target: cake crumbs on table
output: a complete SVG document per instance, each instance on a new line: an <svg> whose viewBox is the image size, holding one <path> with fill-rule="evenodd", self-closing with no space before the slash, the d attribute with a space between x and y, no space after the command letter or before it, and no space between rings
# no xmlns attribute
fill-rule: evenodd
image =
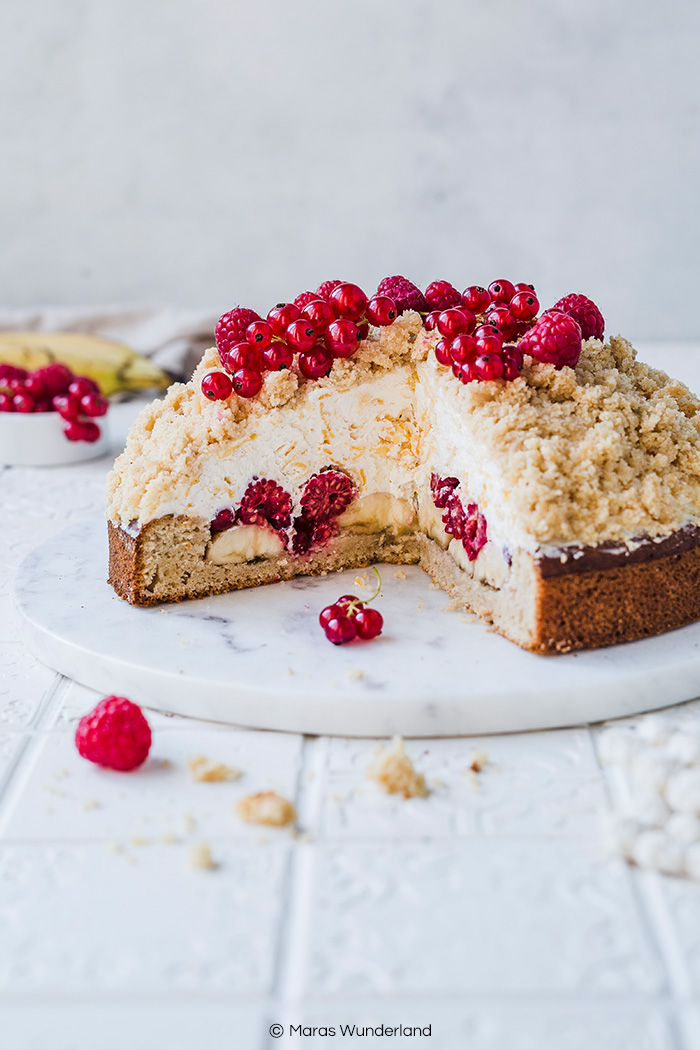
<svg viewBox="0 0 700 1050"><path fill-rule="evenodd" d="M388 747L381 747L376 759L367 770L367 776L376 781L385 792L391 794L401 794L406 799L417 797L425 797L429 794L424 775L416 770L410 757L406 752L402 736L395 736Z"/></svg>
<svg viewBox="0 0 700 1050"><path fill-rule="evenodd" d="M192 868L200 870L215 870L218 866L213 858L210 846L206 842L190 845L188 852L188 858L189 864Z"/></svg>
<svg viewBox="0 0 700 1050"><path fill-rule="evenodd" d="M345 675L346 680L351 681L359 681L365 677L365 673L361 669L355 668L350 668L346 670Z"/></svg>
<svg viewBox="0 0 700 1050"><path fill-rule="evenodd" d="M245 822L277 827L283 827L295 823L297 819L296 810L292 802L273 791L257 793L243 797L236 803L235 810L238 816Z"/></svg>
<svg viewBox="0 0 700 1050"><path fill-rule="evenodd" d="M393 575L394 579L399 580L403 580L407 579L407 573L402 569L397 569Z"/></svg>
<svg viewBox="0 0 700 1050"><path fill-rule="evenodd" d="M199 782L231 782L237 780L243 775L243 771L236 767L229 766L222 762L212 759L200 754L188 760L188 766L192 780Z"/></svg>
<svg viewBox="0 0 700 1050"><path fill-rule="evenodd" d="M84 801L82 807L85 811L94 810L100 808L100 803L97 799L89 798Z"/></svg>

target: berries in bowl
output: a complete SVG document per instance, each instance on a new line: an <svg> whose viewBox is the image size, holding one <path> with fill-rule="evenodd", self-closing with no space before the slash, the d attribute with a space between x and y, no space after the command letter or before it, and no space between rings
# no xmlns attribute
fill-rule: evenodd
<svg viewBox="0 0 700 1050"><path fill-rule="evenodd" d="M94 380L74 374L66 365L56 362L32 371L0 362L0 465L45 466L66 464L97 457L105 452L108 442L105 424L109 403Z"/></svg>

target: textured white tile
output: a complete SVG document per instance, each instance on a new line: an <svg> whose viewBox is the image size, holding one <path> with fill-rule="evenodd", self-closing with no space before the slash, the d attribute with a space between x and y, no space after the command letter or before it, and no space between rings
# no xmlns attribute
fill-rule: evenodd
<svg viewBox="0 0 700 1050"><path fill-rule="evenodd" d="M35 1001L29 1004L1 1003L2 1037L7 1050L100 1050L184 1050L213 1047L235 1047L239 1050L263 1050L266 1029L260 1007L218 1002L185 1002L167 999L156 1003L94 1001L75 1004Z"/></svg>
<svg viewBox="0 0 700 1050"><path fill-rule="evenodd" d="M473 840L460 843L391 844L327 846L317 849L307 988L321 994L412 992L563 992L596 993L656 991L663 985L662 967L646 935L631 888L629 874L622 864L602 860L597 849L570 842Z"/></svg>
<svg viewBox="0 0 700 1050"><path fill-rule="evenodd" d="M54 672L37 661L20 642L0 642L2 657L0 664L0 728L14 726L26 727L30 725L36 714L42 699L57 678Z"/></svg>
<svg viewBox="0 0 700 1050"><path fill-rule="evenodd" d="M671 927L671 933L678 945L685 969L685 981L696 997L700 998L700 884L685 879L660 876L659 884Z"/></svg>
<svg viewBox="0 0 700 1050"><path fill-rule="evenodd" d="M0 846L0 985L5 993L34 990L57 993L111 991L138 993L142 997L153 991L224 991L231 996L262 993L269 988L273 966L276 930L282 904L281 883L285 862L285 849L218 842L213 849L221 868L213 872L190 869L184 847L162 845L114 854L103 846Z"/></svg>
<svg viewBox="0 0 700 1050"><path fill-rule="evenodd" d="M80 719L94 708L98 702L104 698L103 694L72 681L61 694L49 716L48 725L52 727L74 731ZM180 727L190 729L207 724L198 720L186 719L179 716L162 713L144 708L144 713L153 731L157 729ZM139 696L128 697L139 704Z"/></svg>
<svg viewBox="0 0 700 1050"><path fill-rule="evenodd" d="M26 780L0 824L3 836L15 839L158 839L165 835L184 836L186 823L195 822L187 837L232 836L258 837L262 829L242 823L234 812L235 801L243 795L262 790L275 789L287 797L294 798L300 752L300 738L293 735L201 728L195 724L188 732L155 731L153 747L143 768L126 773L103 769L79 757L71 732L50 732L40 740L31 769L25 771ZM236 782L194 783L187 768L187 759L202 754L243 770L244 775Z"/></svg>
<svg viewBox="0 0 700 1050"><path fill-rule="evenodd" d="M319 1033L303 1039L299 1045L317 1050L327 1046L387 1045L414 1050L418 1046L434 1046L444 1050L594 1050L677 1050L666 1011L641 1000L622 1006L601 1003L565 1004L554 1001L529 1005L507 1000L469 1004L437 1000L395 1000L388 997L379 1004L375 1001L339 1001L332 1005L309 1005L295 1023L313 1027L335 1027L336 1035L333 1041ZM409 1035L377 1036L374 1044L366 1044L373 1036L341 1035L341 1024L361 1027L379 1025L430 1028L430 1036Z"/></svg>
<svg viewBox="0 0 700 1050"><path fill-rule="evenodd" d="M0 790L7 778L14 764L16 759L25 743L25 737L17 732L9 732L0 730Z"/></svg>

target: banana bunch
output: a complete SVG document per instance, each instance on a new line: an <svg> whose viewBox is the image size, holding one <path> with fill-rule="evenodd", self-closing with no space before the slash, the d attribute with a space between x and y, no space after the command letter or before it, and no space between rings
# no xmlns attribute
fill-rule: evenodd
<svg viewBox="0 0 700 1050"><path fill-rule="evenodd" d="M122 391L163 390L171 384L171 378L144 356L121 344L83 333L0 332L0 362L17 366L32 371L55 362L65 364L77 375L84 375L97 382L103 394L107 396Z"/></svg>

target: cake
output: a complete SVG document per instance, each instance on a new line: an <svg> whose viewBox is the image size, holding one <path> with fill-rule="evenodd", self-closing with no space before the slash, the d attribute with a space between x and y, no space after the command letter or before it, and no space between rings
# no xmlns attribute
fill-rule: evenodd
<svg viewBox="0 0 700 1050"><path fill-rule="evenodd" d="M177 601L374 563L417 563L455 599L517 645L541 654L639 639L700 620L700 401L684 385L638 360L631 344L619 335L604 342L602 315L586 296L570 295L542 315L531 287L500 282L459 293L446 282L436 282L423 293L404 278L390 278L370 302L354 285L331 282L271 311L266 320L240 307L223 316L217 327L217 346L207 351L189 383L177 385L142 411L108 480L109 581L119 596L138 606Z"/></svg>

